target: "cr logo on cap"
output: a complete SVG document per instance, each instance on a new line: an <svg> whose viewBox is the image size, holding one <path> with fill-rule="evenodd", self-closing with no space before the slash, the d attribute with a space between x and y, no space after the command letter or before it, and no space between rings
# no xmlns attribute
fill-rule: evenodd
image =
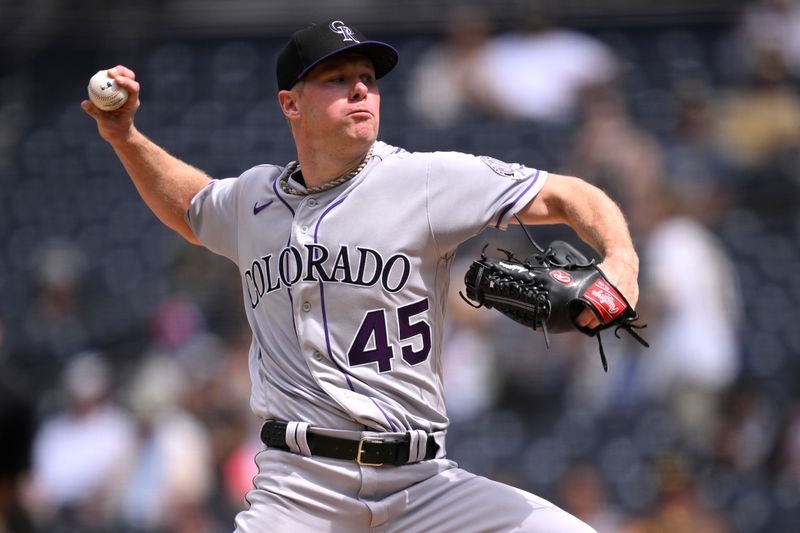
<svg viewBox="0 0 800 533"><path fill-rule="evenodd" d="M341 21L337 20L330 23L329 28L335 33L340 33L343 37L343 42L360 42L354 35L353 30L347 26Z"/></svg>

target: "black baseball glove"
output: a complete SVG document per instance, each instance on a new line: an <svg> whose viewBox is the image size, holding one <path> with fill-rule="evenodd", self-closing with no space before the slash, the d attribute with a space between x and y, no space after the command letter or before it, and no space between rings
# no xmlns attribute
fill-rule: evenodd
<svg viewBox="0 0 800 533"><path fill-rule="evenodd" d="M472 263L465 276L466 296L465 301L474 307L494 308L510 318L535 330L541 328L549 348L549 333L561 333L577 330L589 336L597 336L603 369L607 371L607 363L599 332L614 327L617 338L619 329L624 329L643 345L650 346L635 330L646 326L634 324L639 318L638 314L595 264L566 241L554 241L544 250L530 239L538 251L522 262L510 252L500 249L505 258L486 257L484 248L480 258ZM586 306L591 310L602 324L594 329L577 325L575 319Z"/></svg>

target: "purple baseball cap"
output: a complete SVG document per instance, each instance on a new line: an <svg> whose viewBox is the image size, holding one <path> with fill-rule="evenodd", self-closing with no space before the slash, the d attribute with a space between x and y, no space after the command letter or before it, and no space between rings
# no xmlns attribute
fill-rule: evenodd
<svg viewBox="0 0 800 533"><path fill-rule="evenodd" d="M361 32L339 20L333 20L325 23L312 25L295 32L278 56L276 72L279 90L289 90L318 64L328 58L340 53L349 51L364 55L372 61L375 70L376 78L380 78L392 70L398 61L398 51L386 43L367 39Z"/></svg>

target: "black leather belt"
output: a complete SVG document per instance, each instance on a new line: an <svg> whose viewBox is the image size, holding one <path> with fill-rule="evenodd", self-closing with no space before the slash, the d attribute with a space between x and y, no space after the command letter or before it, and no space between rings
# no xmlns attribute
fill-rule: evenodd
<svg viewBox="0 0 800 533"><path fill-rule="evenodd" d="M407 464L409 458L410 436L406 434L386 437L365 437L358 440L354 440L317 434L312 434L309 430L306 434L306 440L312 456L317 456L354 461L363 466L402 465ZM287 422L270 420L265 422L261 430L261 440L266 446L287 451L292 451L286 443L286 434ZM428 436L424 460L434 459L439 448L432 435Z"/></svg>

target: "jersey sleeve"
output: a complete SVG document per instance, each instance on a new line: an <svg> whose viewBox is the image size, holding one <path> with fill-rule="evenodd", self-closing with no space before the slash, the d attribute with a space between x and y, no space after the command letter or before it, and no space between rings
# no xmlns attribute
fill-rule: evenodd
<svg viewBox="0 0 800 533"><path fill-rule="evenodd" d="M205 187L194 196L185 215L185 219L199 241L211 251L237 262L238 248L237 228L238 212L238 190L239 180L236 178L214 179Z"/></svg>
<svg viewBox="0 0 800 533"><path fill-rule="evenodd" d="M547 179L547 172L515 163L508 163L489 157L449 152L431 154L427 181L429 218L431 229L442 252L452 251L462 242L476 235L488 227L506 229L510 220L538 194Z"/></svg>

